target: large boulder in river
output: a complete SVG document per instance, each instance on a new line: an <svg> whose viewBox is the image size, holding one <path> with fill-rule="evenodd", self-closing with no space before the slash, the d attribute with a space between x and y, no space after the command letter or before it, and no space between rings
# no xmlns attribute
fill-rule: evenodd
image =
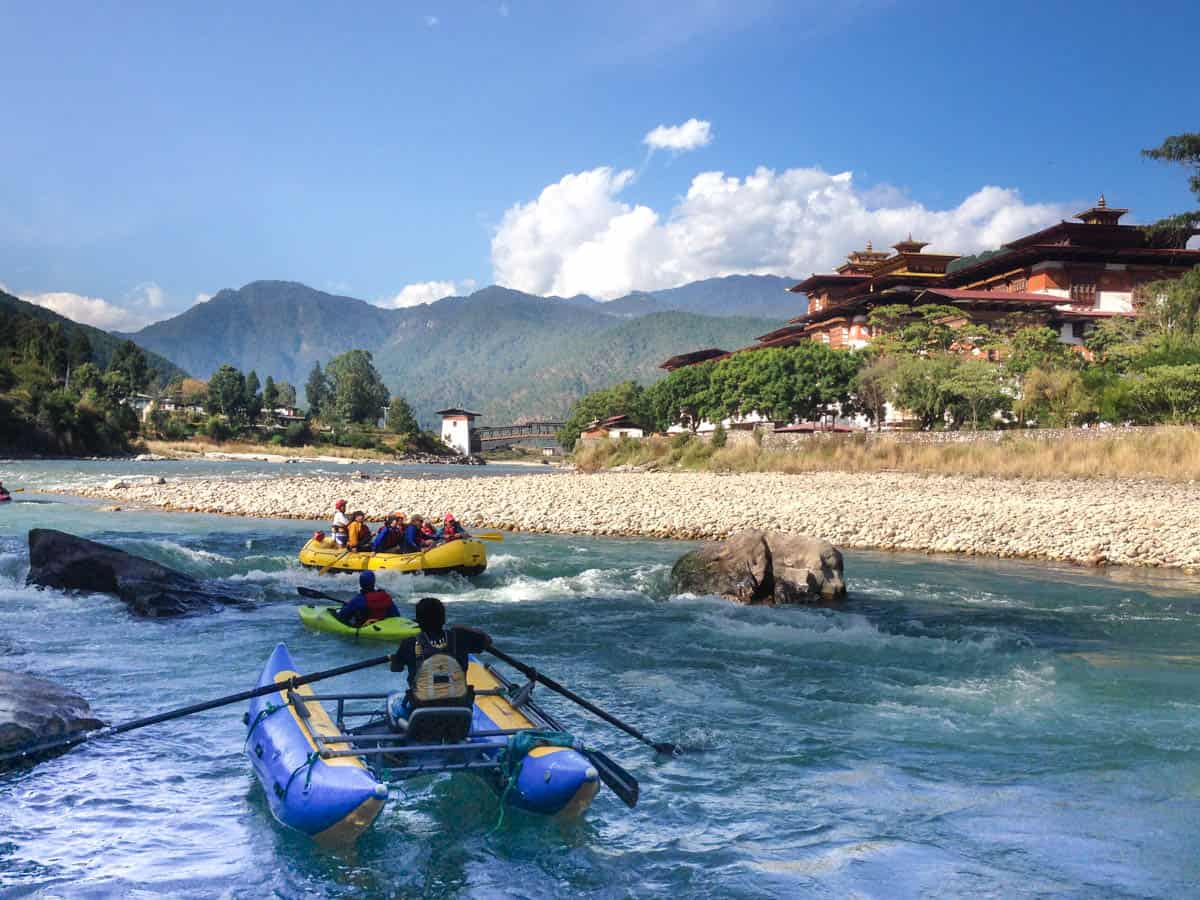
<svg viewBox="0 0 1200 900"><path fill-rule="evenodd" d="M244 602L238 598L214 590L197 580L160 564L90 540L52 529L32 529L29 533L30 570L26 583L60 589L115 594L137 614L152 617L178 616L194 612L215 610L224 604Z"/></svg>
<svg viewBox="0 0 1200 900"><path fill-rule="evenodd" d="M704 546L681 557L671 571L672 589L680 593L717 594L744 604L785 604L830 602L844 599L846 592L841 553L825 540L773 531L750 530L736 534L724 541Z"/></svg>
<svg viewBox="0 0 1200 900"><path fill-rule="evenodd" d="M88 703L84 698L48 680L10 671L0 670L0 754L33 742L49 740L64 735L101 728L105 724L93 717ZM0 761L0 772L6 768L5 762Z"/></svg>

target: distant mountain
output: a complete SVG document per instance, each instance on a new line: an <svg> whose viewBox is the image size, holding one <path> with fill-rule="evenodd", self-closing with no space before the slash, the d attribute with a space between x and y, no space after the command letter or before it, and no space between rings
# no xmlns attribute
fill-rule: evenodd
<svg viewBox="0 0 1200 900"><path fill-rule="evenodd" d="M609 314L628 317L673 310L716 316L743 316L785 320L798 316L805 311L807 304L803 294L789 294L788 290L798 279L767 275L733 275L694 282L679 287L648 292L638 291L605 303L580 294L561 301L585 307L589 303Z"/></svg>
<svg viewBox="0 0 1200 900"><path fill-rule="evenodd" d="M301 372L305 377L313 364L355 347L370 347L377 343L380 331L390 331L395 313L354 298L331 295L294 282L278 281L256 281L236 290L225 289L177 316L148 326L131 336L134 340L169 357L200 378L208 378L221 364L230 363L244 370L256 369L262 378L268 373L302 386L296 379Z"/></svg>
<svg viewBox="0 0 1200 900"><path fill-rule="evenodd" d="M803 310L803 300L781 290L787 280L745 275L749 281L715 279L656 294L636 294L605 304L585 296L544 298L497 286L417 307L387 310L353 298L331 295L294 282L262 281L222 292L174 318L146 327L134 336L137 341L179 361L199 377L207 377L224 362L293 383L301 390L312 366L357 346L371 351L389 387L409 400L421 421L431 424L434 410L448 404L475 406L492 422L504 422L521 415L563 415L578 395L631 377L648 381L663 374L656 366L670 356L703 346L740 347ZM784 299L777 317L760 318L728 315L744 306L761 309L777 291ZM675 305L715 307L720 282L728 285L728 302L719 316L680 311Z"/></svg>
<svg viewBox="0 0 1200 900"><path fill-rule="evenodd" d="M0 290L0 309L11 315L31 317L46 322L59 323L68 339L77 331L86 335L92 349L92 361L102 368L106 367L117 348L127 337L123 335L110 333L88 325L76 322L49 309L20 299ZM156 372L156 382L163 386L178 375L187 373L170 360L148 349L139 341L135 341L145 351L150 367Z"/></svg>

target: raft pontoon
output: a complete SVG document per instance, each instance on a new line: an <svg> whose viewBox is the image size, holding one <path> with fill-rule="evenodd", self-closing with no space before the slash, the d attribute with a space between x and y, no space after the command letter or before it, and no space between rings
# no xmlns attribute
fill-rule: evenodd
<svg viewBox="0 0 1200 900"><path fill-rule="evenodd" d="M391 730L386 711L388 693L316 694L306 685L292 688L291 682L298 674L285 644L278 644L259 678L259 686L279 684L279 692L252 699L245 719L248 729L245 751L266 794L271 811L281 823L326 844L352 841L375 821L387 800L389 787L419 775L466 771L478 776L500 794L505 805L547 815L576 815L586 810L599 789L599 773L584 753L602 757L597 751L579 751L563 733L560 725L531 699L532 682L519 687L473 656L466 675L475 695L473 707L439 707L414 710L403 731ZM336 703L336 715L331 717L322 703Z"/></svg>
<svg viewBox="0 0 1200 900"><path fill-rule="evenodd" d="M348 553L331 539L318 540L312 537L299 551L299 561L303 566L337 571L358 572L366 570L408 573L422 573L437 574L454 572L469 576L480 575L487 567L486 551L482 542L468 538L450 541L416 553L357 551Z"/></svg>

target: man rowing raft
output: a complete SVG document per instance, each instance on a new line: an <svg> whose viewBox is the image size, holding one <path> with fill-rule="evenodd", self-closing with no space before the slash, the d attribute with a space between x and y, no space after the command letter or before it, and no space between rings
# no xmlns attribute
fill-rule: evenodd
<svg viewBox="0 0 1200 900"><path fill-rule="evenodd" d="M388 699L389 720L393 727L403 730L412 711L423 706L472 706L474 698L466 677L470 655L484 652L492 645L492 639L485 631L457 624L446 629L446 611L442 601L434 597L424 597L416 604L415 618L422 631L417 636L405 639L391 658L390 669L395 672L407 671L407 691L392 693Z"/></svg>

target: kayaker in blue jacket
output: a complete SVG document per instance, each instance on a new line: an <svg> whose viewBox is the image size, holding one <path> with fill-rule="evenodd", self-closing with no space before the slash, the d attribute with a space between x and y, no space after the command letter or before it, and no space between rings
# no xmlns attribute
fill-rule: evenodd
<svg viewBox="0 0 1200 900"><path fill-rule="evenodd" d="M334 614L342 623L358 629L369 622L399 616L400 613L389 593L376 589L376 579L373 571L364 571L359 575L360 592L356 595Z"/></svg>

